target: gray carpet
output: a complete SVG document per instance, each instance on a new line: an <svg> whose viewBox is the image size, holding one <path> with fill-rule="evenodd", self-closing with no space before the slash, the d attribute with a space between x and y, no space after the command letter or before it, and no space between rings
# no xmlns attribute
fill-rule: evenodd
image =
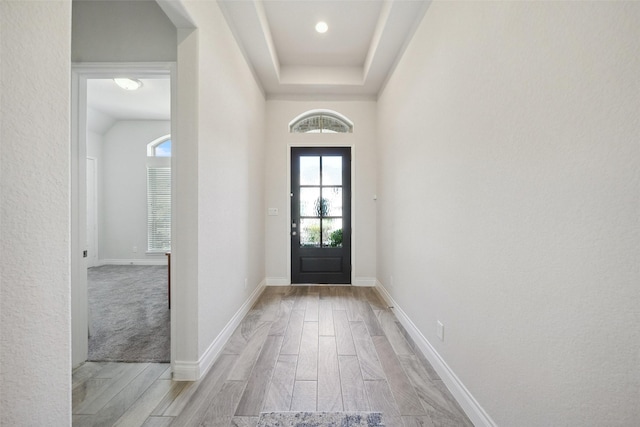
<svg viewBox="0 0 640 427"><path fill-rule="evenodd" d="M266 412L261 414L256 427L383 427L382 413L378 412Z"/></svg>
<svg viewBox="0 0 640 427"><path fill-rule="evenodd" d="M158 266L108 265L88 269L89 318L93 329L89 341L89 361L147 362L170 362L170 312L167 299L167 266Z"/></svg>

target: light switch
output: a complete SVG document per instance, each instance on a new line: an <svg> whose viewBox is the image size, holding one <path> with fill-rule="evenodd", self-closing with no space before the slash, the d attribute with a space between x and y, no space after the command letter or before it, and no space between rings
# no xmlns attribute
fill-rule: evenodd
<svg viewBox="0 0 640 427"><path fill-rule="evenodd" d="M278 208L268 208L268 215L271 216L277 216L279 213Z"/></svg>

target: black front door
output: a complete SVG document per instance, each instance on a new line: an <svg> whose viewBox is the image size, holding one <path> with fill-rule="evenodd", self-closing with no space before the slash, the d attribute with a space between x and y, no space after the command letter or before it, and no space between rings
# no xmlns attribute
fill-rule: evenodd
<svg viewBox="0 0 640 427"><path fill-rule="evenodd" d="M292 219L290 231L291 237L291 283L351 284L351 149L347 147L292 147L291 152L291 207Z"/></svg>

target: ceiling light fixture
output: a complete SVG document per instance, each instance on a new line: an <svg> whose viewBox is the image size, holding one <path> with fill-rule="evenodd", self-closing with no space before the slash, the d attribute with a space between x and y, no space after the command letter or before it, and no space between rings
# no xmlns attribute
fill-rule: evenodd
<svg viewBox="0 0 640 427"><path fill-rule="evenodd" d="M322 21L321 21L316 24L315 29L318 33L326 33L328 29L328 26L326 22Z"/></svg>
<svg viewBox="0 0 640 427"><path fill-rule="evenodd" d="M138 89L142 87L142 83L141 81L136 79L122 78L114 78L113 80L117 85L126 90L133 91Z"/></svg>

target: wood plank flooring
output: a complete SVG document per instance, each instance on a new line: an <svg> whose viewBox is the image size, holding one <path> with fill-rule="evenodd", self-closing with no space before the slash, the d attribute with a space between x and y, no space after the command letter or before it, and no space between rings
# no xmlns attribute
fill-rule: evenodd
<svg viewBox="0 0 640 427"><path fill-rule="evenodd" d="M144 427L181 426L255 427L261 411L383 411L385 425L389 427L473 426L430 365L419 352L393 314L384 304L375 289L344 286L293 286L267 288L229 340L218 359L204 378L196 382L171 381L169 364L144 364L87 362L73 372L73 426L109 426Z"/></svg>

